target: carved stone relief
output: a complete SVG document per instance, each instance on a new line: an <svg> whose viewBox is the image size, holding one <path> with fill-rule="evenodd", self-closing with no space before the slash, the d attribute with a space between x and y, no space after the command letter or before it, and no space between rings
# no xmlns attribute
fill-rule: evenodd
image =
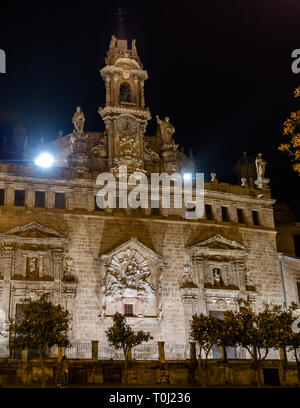
<svg viewBox="0 0 300 408"><path fill-rule="evenodd" d="M142 294L146 297L151 297L154 293L154 289L150 279L150 272L147 261L140 253L135 250L128 249L113 256L111 263L108 268L108 272L105 293L106 296L114 296L118 295L129 296L135 296Z"/></svg>

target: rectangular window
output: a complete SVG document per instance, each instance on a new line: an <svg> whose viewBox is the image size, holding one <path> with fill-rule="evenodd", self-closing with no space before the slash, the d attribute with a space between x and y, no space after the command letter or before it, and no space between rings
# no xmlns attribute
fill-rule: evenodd
<svg viewBox="0 0 300 408"><path fill-rule="evenodd" d="M124 314L127 316L133 316L133 304L124 304Z"/></svg>
<svg viewBox="0 0 300 408"><path fill-rule="evenodd" d="M252 212L253 224L256 225L260 225L259 216L259 215L258 211L253 210Z"/></svg>
<svg viewBox="0 0 300 408"><path fill-rule="evenodd" d="M42 208L46 207L45 206L45 192L41 191L36 191L35 194L35 207Z"/></svg>
<svg viewBox="0 0 300 408"><path fill-rule="evenodd" d="M209 204L205 204L205 209L206 219L209 220L213 220L212 205Z"/></svg>
<svg viewBox="0 0 300 408"><path fill-rule="evenodd" d="M5 195L5 191L4 189L0 189L0 205L4 205Z"/></svg>
<svg viewBox="0 0 300 408"><path fill-rule="evenodd" d="M103 206L101 206L99 207L97 203L97 200L100 205L102 202L103 204L103 198L102 196L98 196L98 199L97 198L97 196L95 196L94 207L95 211L104 211L104 210Z"/></svg>
<svg viewBox="0 0 300 408"><path fill-rule="evenodd" d="M222 215L222 221L228 222L229 220L228 207L223 207L222 205L221 209Z"/></svg>
<svg viewBox="0 0 300 408"><path fill-rule="evenodd" d="M159 204L159 200L151 200L151 214L155 216L159 216L160 214Z"/></svg>
<svg viewBox="0 0 300 408"><path fill-rule="evenodd" d="M237 209L237 213L238 223L243 224L245 223L244 213L243 209Z"/></svg>
<svg viewBox="0 0 300 408"><path fill-rule="evenodd" d="M25 204L25 191L23 190L15 190L15 194L14 205L17 206L24 206Z"/></svg>
<svg viewBox="0 0 300 408"><path fill-rule="evenodd" d="M194 212L196 208L195 204L193 203L187 203L186 206L187 211L190 212Z"/></svg>
<svg viewBox="0 0 300 408"><path fill-rule="evenodd" d="M294 235L293 238L294 242L295 252L296 257L299 257L300 259L300 235Z"/></svg>
<svg viewBox="0 0 300 408"><path fill-rule="evenodd" d="M66 202L65 193L55 193L55 208L60 209L65 209L66 207Z"/></svg>

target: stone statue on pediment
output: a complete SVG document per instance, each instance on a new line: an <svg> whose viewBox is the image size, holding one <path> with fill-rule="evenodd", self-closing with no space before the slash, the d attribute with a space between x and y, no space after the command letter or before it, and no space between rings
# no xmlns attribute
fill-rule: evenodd
<svg viewBox="0 0 300 408"><path fill-rule="evenodd" d="M268 188L267 185L268 184L270 180L266 178L265 177L265 170L267 162L262 158L262 153L258 153L258 154L255 161L257 177L257 180L255 180L255 184L256 184L258 188Z"/></svg>
<svg viewBox="0 0 300 408"><path fill-rule="evenodd" d="M160 127L160 128L163 144L163 149L169 150L168 149L176 150L178 146L179 145L176 145L173 139L173 135L175 131L175 127L170 123L169 118L170 117L165 117L165 120L161 120L157 114L156 119L157 119L157 123Z"/></svg>
<svg viewBox="0 0 300 408"><path fill-rule="evenodd" d="M82 112L80 107L78 106L73 116L72 121L74 125L74 130L76 134L80 135L84 134L83 133L85 118L84 113Z"/></svg>

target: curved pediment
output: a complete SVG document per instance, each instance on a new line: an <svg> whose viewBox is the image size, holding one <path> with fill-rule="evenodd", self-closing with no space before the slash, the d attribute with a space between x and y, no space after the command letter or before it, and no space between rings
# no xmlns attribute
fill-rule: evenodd
<svg viewBox="0 0 300 408"><path fill-rule="evenodd" d="M57 238L68 239L65 235L49 227L44 226L36 222L32 222L25 225L16 227L5 232L0 235L4 238L12 237L29 238Z"/></svg>
<svg viewBox="0 0 300 408"><path fill-rule="evenodd" d="M202 248L206 248L214 250L235 250L246 251L246 247L236 241L230 240L226 238L221 235L217 234L209 238L189 246L185 248L189 250L191 249Z"/></svg>

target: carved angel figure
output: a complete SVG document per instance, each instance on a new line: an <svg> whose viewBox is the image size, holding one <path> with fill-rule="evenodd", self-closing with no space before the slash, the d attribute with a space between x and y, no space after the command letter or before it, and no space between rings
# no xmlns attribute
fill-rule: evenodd
<svg viewBox="0 0 300 408"><path fill-rule="evenodd" d="M257 174L257 178L259 179L263 179L265 174L265 168L267 163L262 157L262 153L258 153L258 154L255 161Z"/></svg>

